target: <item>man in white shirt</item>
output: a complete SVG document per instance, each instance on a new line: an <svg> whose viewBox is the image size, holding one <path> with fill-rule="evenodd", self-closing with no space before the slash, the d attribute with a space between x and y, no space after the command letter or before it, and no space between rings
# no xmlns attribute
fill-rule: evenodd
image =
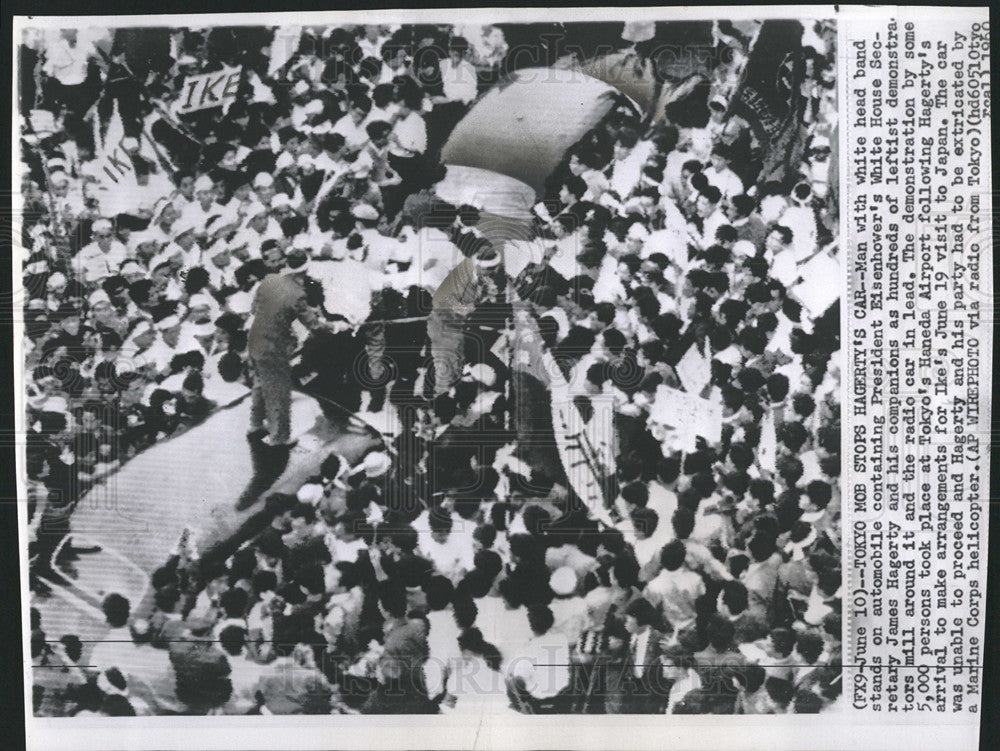
<svg viewBox="0 0 1000 751"><path fill-rule="evenodd" d="M464 574L474 568L474 555L470 535L453 534L453 517L446 513L431 513L429 520L430 533L421 535L419 547L421 552L434 564L436 570L454 583L460 580Z"/></svg>
<svg viewBox="0 0 1000 751"><path fill-rule="evenodd" d="M407 196L419 190L422 182L426 180L424 158L428 145L427 127L421 114L423 99L423 90L407 90L400 105L397 119L389 136L389 162L393 170L400 178L400 183L390 191L385 191L384 198L386 216L395 216Z"/></svg>
<svg viewBox="0 0 1000 751"><path fill-rule="evenodd" d="M702 171L708 179L710 184L716 186L721 191L723 198L728 199L744 193L745 189L742 181L730 168L731 153L729 147L722 143L715 145L710 158L711 165Z"/></svg>
<svg viewBox="0 0 1000 751"><path fill-rule="evenodd" d="M701 576L684 566L687 554L684 543L679 540L674 540L663 547L660 556L662 571L646 585L645 596L652 603L660 608L677 633L695 622L697 613L695 605L697 598L705 594L705 585Z"/></svg>
<svg viewBox="0 0 1000 751"><path fill-rule="evenodd" d="M136 648L128 625L130 616L130 602L120 594L113 593L106 596L101 604L109 630L94 647L88 664L101 671L117 666L123 673L128 670L130 661Z"/></svg>
<svg viewBox="0 0 1000 751"><path fill-rule="evenodd" d="M470 104L475 98L477 94L477 75L474 66L466 60L469 46L467 41L461 37L453 37L449 45L449 57L441 61L440 65L444 94L441 101L448 102L459 102L465 105Z"/></svg>
<svg viewBox="0 0 1000 751"><path fill-rule="evenodd" d="M228 222L229 211L224 207L216 202L215 184L209 176L203 175L196 180L195 187L196 200L188 205L182 210L180 221L193 226L196 233L200 235L206 233L209 220L213 217L226 217Z"/></svg>
<svg viewBox="0 0 1000 751"><path fill-rule="evenodd" d="M722 196L721 190L715 186L710 184L700 191L695 204L695 210L702 223L701 231L693 231L692 240L703 250L707 248L716 242L716 232L720 226L729 222L719 206Z"/></svg>
<svg viewBox="0 0 1000 751"><path fill-rule="evenodd" d="M114 237L113 227L110 221L106 219L97 219L92 226L93 242L81 249L73 262L84 282L90 284L99 282L108 277L116 274L121 265L128 259L128 253L126 247Z"/></svg>
<svg viewBox="0 0 1000 751"><path fill-rule="evenodd" d="M511 662L507 672L508 685L520 704L527 704L535 713L557 713L567 711L561 696L570 683L570 655L569 646L564 636L552 630L554 619L551 609L546 606L534 606L528 609L528 619L533 636L521 653Z"/></svg>
<svg viewBox="0 0 1000 751"><path fill-rule="evenodd" d="M629 129L623 129L619 134L614 146L614 157L610 167L610 187L619 197L623 199L630 195L639 184L645 159L644 150L637 149L638 137L636 131Z"/></svg>
<svg viewBox="0 0 1000 751"><path fill-rule="evenodd" d="M366 120L372 108L372 103L370 97L360 95L351 99L349 112L337 120L330 132L344 136L345 150L351 153L360 151L369 140L366 128Z"/></svg>
<svg viewBox="0 0 1000 751"><path fill-rule="evenodd" d="M222 629L218 635L219 641L230 667L229 678L232 684L232 692L229 700L223 707L223 713L244 715L256 707L256 686L264 672L264 666L250 660L246 655L246 630L236 625L230 625Z"/></svg>
<svg viewBox="0 0 1000 751"><path fill-rule="evenodd" d="M424 588L427 598L428 613L427 618L429 626L428 635L428 659L424 666L424 672L427 683L428 694L433 697L444 690L447 673L455 668L455 663L461 658L461 652L458 646L458 638L461 632L455 620L454 612L450 606L454 590L451 581L441 576L435 576L428 581Z"/></svg>

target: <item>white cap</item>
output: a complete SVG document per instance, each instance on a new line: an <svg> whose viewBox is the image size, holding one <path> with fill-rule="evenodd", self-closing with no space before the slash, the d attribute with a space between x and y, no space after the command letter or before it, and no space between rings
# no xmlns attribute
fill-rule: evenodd
<svg viewBox="0 0 1000 751"><path fill-rule="evenodd" d="M315 166L315 159L308 154L300 154L296 161L297 166L301 168L308 166Z"/></svg>
<svg viewBox="0 0 1000 751"><path fill-rule="evenodd" d="M636 222L631 225L627 233L627 237L630 239L643 240L647 239L650 235L649 231L643 224Z"/></svg>
<svg viewBox="0 0 1000 751"><path fill-rule="evenodd" d="M307 233L302 233L297 235L296 235L292 243L292 248L301 250L310 251L313 246L312 238Z"/></svg>
<svg viewBox="0 0 1000 751"><path fill-rule="evenodd" d="M298 500L303 503L307 503L316 506L323 497L324 493L323 486L317 483L307 483L300 488L296 495Z"/></svg>
<svg viewBox="0 0 1000 751"><path fill-rule="evenodd" d="M382 476L388 471L390 464L389 456L383 452L374 452L367 455L363 461L363 468L367 477L372 478Z"/></svg>
<svg viewBox="0 0 1000 751"><path fill-rule="evenodd" d="M295 164L295 159L290 152L284 152L277 157L275 164L275 170L280 171L286 169Z"/></svg>
<svg viewBox="0 0 1000 751"><path fill-rule="evenodd" d="M555 594L559 596L567 596L572 594L575 590L577 586L577 577L573 569L568 566L562 566L554 571L550 577L549 583L550 587Z"/></svg>
<svg viewBox="0 0 1000 751"><path fill-rule="evenodd" d="M248 221L256 217L267 213L269 209L264 204L257 202L253 202L246 208L244 216L247 221Z"/></svg>
<svg viewBox="0 0 1000 751"><path fill-rule="evenodd" d="M292 205L290 197L286 193L277 192L271 200L271 208L274 209L278 208L289 207Z"/></svg>
<svg viewBox="0 0 1000 751"><path fill-rule="evenodd" d="M307 114L317 114L323 111L324 107L323 101L320 99L312 99L303 108Z"/></svg>
<svg viewBox="0 0 1000 751"><path fill-rule="evenodd" d="M135 150L139 148L139 142L137 138L131 137L127 137L122 139L121 146L124 150L128 151Z"/></svg>
<svg viewBox="0 0 1000 751"><path fill-rule="evenodd" d="M126 274L135 272L142 273L146 273L138 262L130 260L123 263L119 270L119 273L124 276Z"/></svg>
<svg viewBox="0 0 1000 751"><path fill-rule="evenodd" d="M351 210L352 215L358 219L370 221L376 221L379 217L378 211L372 206L366 203L361 203L354 206Z"/></svg>
<svg viewBox="0 0 1000 751"><path fill-rule="evenodd" d="M170 315L156 323L156 328L161 331L173 328L181 325L181 321L178 315Z"/></svg>
<svg viewBox="0 0 1000 751"><path fill-rule="evenodd" d="M194 188L196 192L207 191L213 190L215 186L211 178L206 175L202 175L196 180Z"/></svg>
<svg viewBox="0 0 1000 751"><path fill-rule="evenodd" d="M308 83L304 80L300 79L300 80L296 82L292 89L293 94L297 95L301 95L307 92L310 88Z"/></svg>
<svg viewBox="0 0 1000 751"><path fill-rule="evenodd" d="M93 307L101 303L110 304L110 296L102 289L97 289L89 295L87 300L89 305Z"/></svg>
<svg viewBox="0 0 1000 751"><path fill-rule="evenodd" d="M63 184L68 182L69 178L67 174L63 171L58 171L50 174L49 177L49 183L53 185Z"/></svg>
<svg viewBox="0 0 1000 751"><path fill-rule="evenodd" d="M226 301L226 305L230 311L239 315L245 315L250 313L252 301L250 293L243 291L239 291L230 295Z"/></svg>
<svg viewBox="0 0 1000 751"><path fill-rule="evenodd" d="M111 221L105 218L101 218L94 221L92 225L92 232L103 231L111 231L113 228Z"/></svg>
<svg viewBox="0 0 1000 751"><path fill-rule="evenodd" d="M272 186L274 182L272 175L266 172L260 172L254 177L253 186L259 188Z"/></svg>
<svg viewBox="0 0 1000 751"><path fill-rule="evenodd" d="M756 247L751 241L745 240L740 240L733 244L733 251L734 255L749 257L756 255Z"/></svg>
<svg viewBox="0 0 1000 751"><path fill-rule="evenodd" d="M62 272L55 272L49 276L46 283L48 288L54 288L66 285L68 282L67 278Z"/></svg>

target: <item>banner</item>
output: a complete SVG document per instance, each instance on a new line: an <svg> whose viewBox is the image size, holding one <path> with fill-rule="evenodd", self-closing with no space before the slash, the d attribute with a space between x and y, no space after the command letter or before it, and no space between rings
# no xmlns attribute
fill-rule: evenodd
<svg viewBox="0 0 1000 751"><path fill-rule="evenodd" d="M730 104L730 115L739 115L747 121L764 147L764 173L769 176L780 177L775 173L783 171L789 153L795 144L799 130L799 115L803 100L800 88L804 73L802 49L803 24L794 20L768 20L763 23L753 45L738 88Z"/></svg>
<svg viewBox="0 0 1000 751"><path fill-rule="evenodd" d="M192 76L185 80L176 110L177 114L187 114L192 112L231 104L235 99L239 85L242 67L233 68L227 67L220 71Z"/></svg>

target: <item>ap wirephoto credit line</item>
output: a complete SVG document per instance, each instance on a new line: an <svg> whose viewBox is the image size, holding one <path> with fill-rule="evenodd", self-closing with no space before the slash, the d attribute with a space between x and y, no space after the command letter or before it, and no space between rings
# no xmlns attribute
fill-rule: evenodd
<svg viewBox="0 0 1000 751"><path fill-rule="evenodd" d="M762 8L395 11L190 16L18 17L15 22L14 313L26 720L29 748L739 748L782 747L808 727L804 748L972 748L982 707L993 305L989 21L984 9Z"/></svg>

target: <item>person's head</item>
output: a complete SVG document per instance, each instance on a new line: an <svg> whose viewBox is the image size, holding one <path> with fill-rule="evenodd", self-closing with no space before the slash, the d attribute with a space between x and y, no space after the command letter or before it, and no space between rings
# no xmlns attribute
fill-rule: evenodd
<svg viewBox="0 0 1000 751"><path fill-rule="evenodd" d="M648 600L643 597L639 597L631 601L626 607L624 612L625 618L625 628L628 633L633 634L641 633L655 624L658 619L658 614L655 607Z"/></svg>
<svg viewBox="0 0 1000 751"><path fill-rule="evenodd" d="M798 635L796 642L796 650L806 663L811 665L816 663L823 651L824 647L823 639L821 635L812 631L806 631Z"/></svg>
<svg viewBox="0 0 1000 751"><path fill-rule="evenodd" d="M785 711L791 702L794 694L794 686L789 680L775 676L770 676L766 678L764 686L770 701L781 711Z"/></svg>
<svg viewBox="0 0 1000 751"><path fill-rule="evenodd" d="M714 613L708 620L705 629L705 635L708 640L710 645L717 651L722 652L728 651L732 646L735 633L735 628L732 622L726 617L719 613Z"/></svg>
<svg viewBox="0 0 1000 751"><path fill-rule="evenodd" d="M689 538L694 529L695 521L695 511L689 507L679 506L675 511L672 517L672 524L676 538L679 540L684 540Z"/></svg>
<svg viewBox="0 0 1000 751"><path fill-rule="evenodd" d="M156 608L161 611L168 613L173 613L180 599L180 593L177 587L171 583L158 589L154 596L154 603Z"/></svg>
<svg viewBox="0 0 1000 751"><path fill-rule="evenodd" d="M426 595L428 608L433 611L439 611L445 609L448 605L452 603L455 593L454 588L450 580L443 576L438 575L429 577L424 583L423 588Z"/></svg>
<svg viewBox="0 0 1000 751"><path fill-rule="evenodd" d="M770 228L765 239L765 248L769 253L777 255L791 244L793 239L793 234L791 229L782 225L775 225Z"/></svg>
<svg viewBox="0 0 1000 751"><path fill-rule="evenodd" d="M586 182L580 177L576 175L569 175L562 181L559 191L559 200L566 205L572 205L580 201L587 190Z"/></svg>
<svg viewBox="0 0 1000 751"><path fill-rule="evenodd" d="M114 237L114 228L110 220L106 219L97 219L92 226L92 236L94 240L101 249L106 252L110 250Z"/></svg>
<svg viewBox="0 0 1000 751"><path fill-rule="evenodd" d="M498 587L498 592L508 609L516 609L522 606L525 600L525 594L523 586L520 585L520 580L512 577L506 577L499 582Z"/></svg>
<svg viewBox="0 0 1000 751"><path fill-rule="evenodd" d="M773 652L779 657L786 657L791 654L796 645L796 637L793 631L789 628L779 627L771 630L769 635L770 647Z"/></svg>
<svg viewBox="0 0 1000 751"><path fill-rule="evenodd" d="M655 532L659 523L659 518L657 512L649 508L635 508L630 513L630 520L636 535L641 540L645 540L650 538Z"/></svg>
<svg viewBox="0 0 1000 751"><path fill-rule="evenodd" d="M727 203L726 214L727 219L732 222L737 222L750 216L755 208L755 203L753 198L744 194L732 196Z"/></svg>
<svg viewBox="0 0 1000 751"><path fill-rule="evenodd" d="M635 146L638 140L638 135L636 131L630 128L622 128L619 132L614 145L614 158L620 161L626 159Z"/></svg>
<svg viewBox="0 0 1000 751"><path fill-rule="evenodd" d="M676 539L666 544L662 549L660 555L660 560L661 564L666 571L676 571L683 566L686 558L686 548L682 540Z"/></svg>
<svg viewBox="0 0 1000 751"><path fill-rule="evenodd" d="M710 161L712 166L718 173L728 169L732 156L728 147L725 144L721 143L714 147L710 157Z"/></svg>
<svg viewBox="0 0 1000 751"><path fill-rule="evenodd" d="M360 95L351 99L350 106L349 115L351 119L356 125L360 125L368 115L372 107L372 103L370 98L364 95Z"/></svg>
<svg viewBox="0 0 1000 751"><path fill-rule="evenodd" d="M106 596L102 603L102 608L107 624L112 628L121 628L127 625L130 614L130 603L125 597L117 593L113 593Z"/></svg>
<svg viewBox="0 0 1000 751"><path fill-rule="evenodd" d="M448 50L450 60L453 65L456 65L464 59L469 49L469 43L464 37L456 36L450 40Z"/></svg>
<svg viewBox="0 0 1000 751"><path fill-rule="evenodd" d="M721 191L713 185L709 184L700 190L696 202L695 209L699 216L703 218L709 217L716 211L722 196Z"/></svg>
<svg viewBox="0 0 1000 751"><path fill-rule="evenodd" d="M682 164L681 174L684 180L689 181L696 175L702 173L703 166L701 162L697 160L688 160Z"/></svg>
<svg viewBox="0 0 1000 751"><path fill-rule="evenodd" d="M725 583L719 596L720 612L731 617L736 616L744 612L748 606L748 592L746 586L740 582L734 580Z"/></svg>
<svg viewBox="0 0 1000 751"><path fill-rule="evenodd" d="M192 172L185 170L175 172L174 181L181 196L190 201L194 199L195 193L195 176Z"/></svg>
<svg viewBox="0 0 1000 751"><path fill-rule="evenodd" d="M535 605L528 608L527 612L529 625L532 631L537 637L546 634L552 627L554 623L554 616L550 608L544 605Z"/></svg>
<svg viewBox="0 0 1000 751"><path fill-rule="evenodd" d="M234 624L223 629L219 635L219 642L222 649L230 656L238 656L242 654L246 643L246 630Z"/></svg>

